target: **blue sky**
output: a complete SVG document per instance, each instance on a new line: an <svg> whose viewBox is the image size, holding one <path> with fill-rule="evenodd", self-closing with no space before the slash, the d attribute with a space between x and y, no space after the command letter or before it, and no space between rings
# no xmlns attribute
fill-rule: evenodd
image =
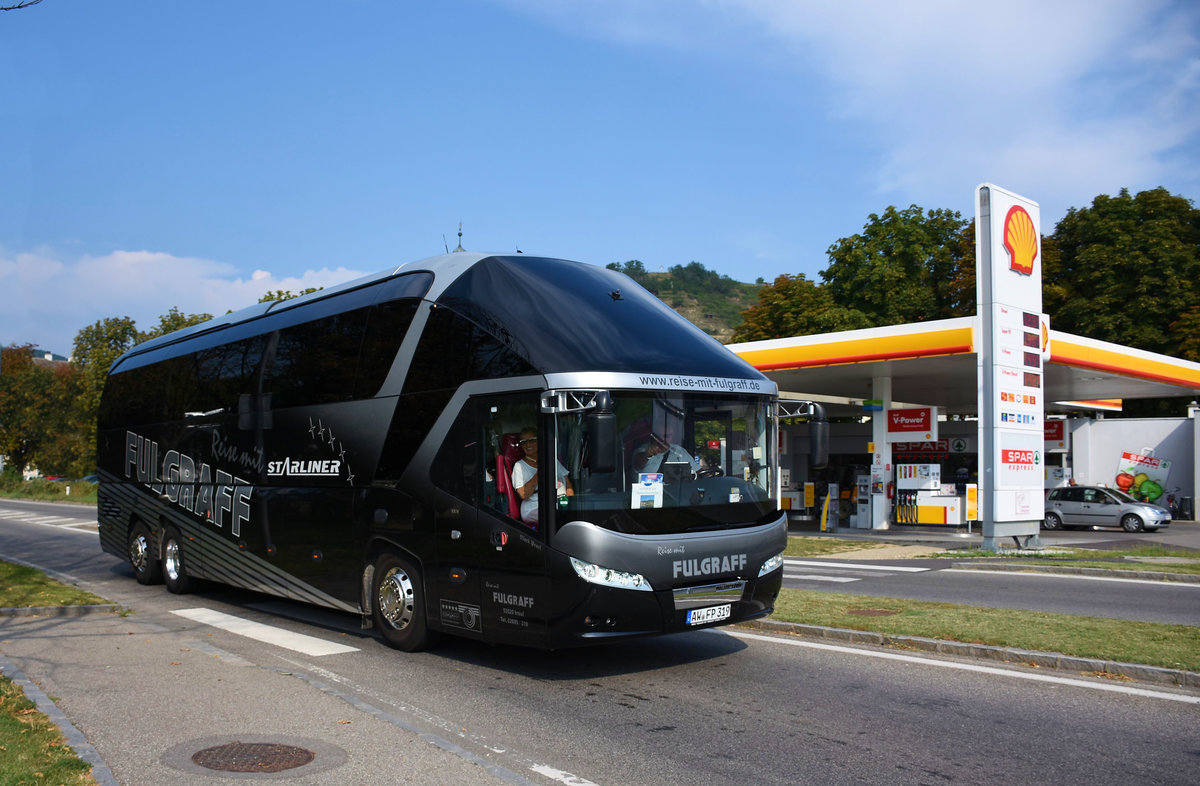
<svg viewBox="0 0 1200 786"><path fill-rule="evenodd" d="M537 253L600 264L639 259L652 271L693 261L743 282L801 273L813 278L828 264L826 249L890 205L953 209L971 217L975 185L990 181L1040 202L1044 234L1071 207L1088 206L1097 194L1163 186L1192 200L1200 196L1200 4L1159 0L1008 0L1004 3L758 0L321 0L170 0L46 0L0 16L0 344L30 343L67 355L77 330L104 317L131 316L145 329L170 309L216 313L253 304L265 291L327 285L454 248L460 220L468 250Z"/></svg>

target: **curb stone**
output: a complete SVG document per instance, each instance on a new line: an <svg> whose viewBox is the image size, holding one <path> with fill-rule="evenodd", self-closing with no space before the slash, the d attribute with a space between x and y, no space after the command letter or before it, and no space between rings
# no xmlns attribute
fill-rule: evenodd
<svg viewBox="0 0 1200 786"><path fill-rule="evenodd" d="M78 605L43 607L0 607L0 617L25 616L54 616L58 617L79 616L95 613L116 613L124 610L118 604L101 604L99 605Z"/></svg>
<svg viewBox="0 0 1200 786"><path fill-rule="evenodd" d="M1060 653L1033 651L1007 647L960 642L894 634L888 634L786 622L768 619L739 623L740 627L860 644L905 648L970 658L1018 664L1029 664L1036 667L1083 673L1093 672L1127 677L1135 680L1200 689L1200 673L1183 670L1065 655Z"/></svg>
<svg viewBox="0 0 1200 786"><path fill-rule="evenodd" d="M7 677L24 692L27 699L35 704L37 710L50 719L59 729L67 743L78 758L91 766L91 774L99 786L120 786L111 770L101 757L98 751L90 744L82 733L38 686L30 680L9 660L0 653L0 673Z"/></svg>

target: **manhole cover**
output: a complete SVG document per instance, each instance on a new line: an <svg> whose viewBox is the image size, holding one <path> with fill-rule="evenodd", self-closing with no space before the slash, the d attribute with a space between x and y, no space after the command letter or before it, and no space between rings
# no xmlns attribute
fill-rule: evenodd
<svg viewBox="0 0 1200 786"><path fill-rule="evenodd" d="M852 615L871 617L876 617L889 616L898 614L896 610L880 609L865 608L861 609L851 609L846 612Z"/></svg>
<svg viewBox="0 0 1200 786"><path fill-rule="evenodd" d="M245 743L236 741L203 749L193 754L191 758L194 763L207 769L243 773L251 772L272 773L291 769L311 763L317 757L314 752L301 747L276 743L264 742Z"/></svg>

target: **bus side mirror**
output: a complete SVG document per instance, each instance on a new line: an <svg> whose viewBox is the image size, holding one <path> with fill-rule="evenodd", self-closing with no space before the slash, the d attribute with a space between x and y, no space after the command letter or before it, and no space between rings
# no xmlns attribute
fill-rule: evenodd
<svg viewBox="0 0 1200 786"><path fill-rule="evenodd" d="M829 425L825 418L824 408L813 401L812 405L812 418L809 422L809 436L810 450L809 463L811 468L818 469L826 467L828 463L829 441Z"/></svg>
<svg viewBox="0 0 1200 786"><path fill-rule="evenodd" d="M589 467L592 473L606 473L615 471L617 446L616 421L615 414L612 410L611 395L606 391L600 391L596 397L596 407L586 414L586 427L589 449Z"/></svg>

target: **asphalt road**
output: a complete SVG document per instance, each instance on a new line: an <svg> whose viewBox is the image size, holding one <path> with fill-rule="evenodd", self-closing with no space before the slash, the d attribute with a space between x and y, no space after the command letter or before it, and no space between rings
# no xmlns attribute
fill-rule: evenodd
<svg viewBox="0 0 1200 786"><path fill-rule="evenodd" d="M324 772L288 777L293 782L614 784L981 783L1193 784L1200 755L1200 698L1176 690L1041 673L1031 670L757 635L734 629L684 634L600 648L546 653L449 639L437 650L413 655L393 652L348 616L217 587L181 597L135 583L126 565L101 551L82 516L42 505L12 513L15 503L0 503L0 556L32 562L62 573L134 612L128 616L96 615L70 620L0 618L0 653L42 684L95 746L121 783L243 783L181 768L178 752L223 725L234 731L297 736L342 752ZM329 655L310 655L276 642L260 640L177 613L198 608L349 648Z"/></svg>

